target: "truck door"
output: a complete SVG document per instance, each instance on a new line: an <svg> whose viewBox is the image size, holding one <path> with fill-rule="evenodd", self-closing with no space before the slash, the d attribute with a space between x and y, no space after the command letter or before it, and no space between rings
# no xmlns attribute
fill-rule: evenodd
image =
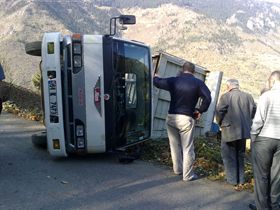
<svg viewBox="0 0 280 210"><path fill-rule="evenodd" d="M105 102L106 130L106 145L108 149L113 149L126 146L140 142L149 138L151 134L151 112L152 108L151 97L151 64L150 49L146 46L133 42L128 42L116 39L111 39L111 41L103 41L107 44L107 48L104 47L106 55L104 55L105 59L112 59L112 63L104 61L105 82L104 89L106 95L113 97Z"/></svg>

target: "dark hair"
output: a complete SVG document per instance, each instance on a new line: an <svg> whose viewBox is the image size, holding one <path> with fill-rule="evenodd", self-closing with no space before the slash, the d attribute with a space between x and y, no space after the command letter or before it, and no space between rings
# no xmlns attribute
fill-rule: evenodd
<svg viewBox="0 0 280 210"><path fill-rule="evenodd" d="M183 71L186 72L194 73L195 71L195 65L193 63L186 61L183 65Z"/></svg>

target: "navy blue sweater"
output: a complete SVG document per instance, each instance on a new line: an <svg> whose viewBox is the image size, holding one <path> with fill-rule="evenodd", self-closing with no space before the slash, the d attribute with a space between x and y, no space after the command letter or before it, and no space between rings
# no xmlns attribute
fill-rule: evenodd
<svg viewBox="0 0 280 210"><path fill-rule="evenodd" d="M170 92L171 100L169 109L168 114L181 114L189 116L194 118L194 113L195 109L201 113L206 112L211 102L211 94L208 88L203 81L196 78L191 74L187 73L183 73L176 77L162 78L155 76L153 80L155 87L166 90ZM203 100L198 108L195 108L199 98Z"/></svg>

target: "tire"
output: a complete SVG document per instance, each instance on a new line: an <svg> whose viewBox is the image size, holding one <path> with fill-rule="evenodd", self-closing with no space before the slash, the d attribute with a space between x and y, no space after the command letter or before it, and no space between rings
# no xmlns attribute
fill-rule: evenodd
<svg viewBox="0 0 280 210"><path fill-rule="evenodd" d="M41 46L42 42L40 41L36 41L34 42L30 42L25 44L25 52L30 55L35 56L41 56Z"/></svg>
<svg viewBox="0 0 280 210"><path fill-rule="evenodd" d="M32 142L34 146L41 148L47 148L47 136L46 131L43 131L32 135Z"/></svg>

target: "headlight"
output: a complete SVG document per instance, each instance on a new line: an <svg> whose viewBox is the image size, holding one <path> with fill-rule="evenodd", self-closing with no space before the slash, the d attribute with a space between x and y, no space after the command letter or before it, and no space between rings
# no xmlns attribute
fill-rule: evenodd
<svg viewBox="0 0 280 210"><path fill-rule="evenodd" d="M77 148L84 148L85 146L85 139L82 137L78 137L77 140Z"/></svg>
<svg viewBox="0 0 280 210"><path fill-rule="evenodd" d="M54 54L54 42L48 42L47 45L47 53L50 54Z"/></svg>
<svg viewBox="0 0 280 210"><path fill-rule="evenodd" d="M76 136L78 136L79 137L84 136L84 126L82 125L77 125L76 128Z"/></svg>
<svg viewBox="0 0 280 210"><path fill-rule="evenodd" d="M81 54L81 44L79 43L74 43L73 46L73 53L76 54Z"/></svg>
<svg viewBox="0 0 280 210"><path fill-rule="evenodd" d="M53 149L60 149L60 144L59 139L53 139Z"/></svg>
<svg viewBox="0 0 280 210"><path fill-rule="evenodd" d="M80 55L75 55L73 58L74 63L74 67L81 67L82 65L82 60Z"/></svg>

